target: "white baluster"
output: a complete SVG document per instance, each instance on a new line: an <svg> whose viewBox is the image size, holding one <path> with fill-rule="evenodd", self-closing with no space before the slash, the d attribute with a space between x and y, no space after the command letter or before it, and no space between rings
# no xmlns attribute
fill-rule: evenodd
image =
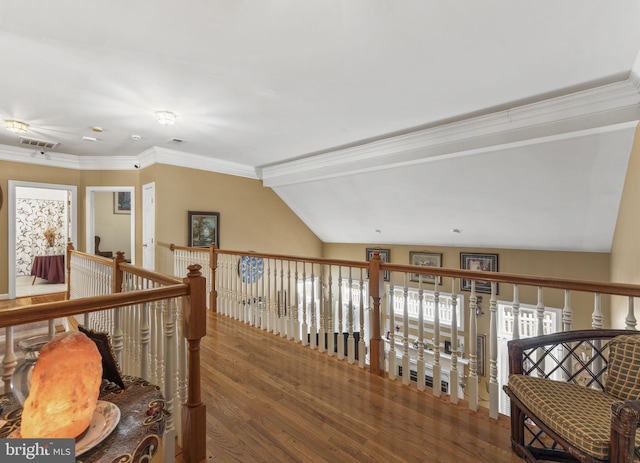
<svg viewBox="0 0 640 463"><path fill-rule="evenodd" d="M571 305L571 295L569 290L564 290L564 305L562 313L563 331L570 331L572 328L573 311Z"/></svg>
<svg viewBox="0 0 640 463"><path fill-rule="evenodd" d="M592 329L602 329L603 325L602 321L603 317L601 309L601 293L594 293L594 310L592 314ZM593 364L592 371L597 372L603 371L602 358L598 354L601 349L601 340L593 340L593 346L591 356L592 354ZM600 389L595 382L592 387L595 389Z"/></svg>
<svg viewBox="0 0 640 463"><path fill-rule="evenodd" d="M122 328L121 313L122 308L114 308L114 319L113 344L113 348L114 354L119 365L122 365L123 336Z"/></svg>
<svg viewBox="0 0 640 463"><path fill-rule="evenodd" d="M353 268L349 267L349 296L348 311L347 320L348 326L347 330L348 334L347 341L347 345L348 363L351 364L355 363L355 339L353 333L353 315L354 311L353 296L353 288L352 269Z"/></svg>
<svg viewBox="0 0 640 463"><path fill-rule="evenodd" d="M395 342L395 314L394 291L395 291L393 283L390 284L389 300L390 312L389 316L390 320L389 335L389 344L388 367L388 372L390 380L395 380L397 375L396 361ZM378 284L374 282L373 284Z"/></svg>
<svg viewBox="0 0 640 463"><path fill-rule="evenodd" d="M594 296L595 297L594 302L594 309L592 315L592 329L603 329L603 316L601 308L601 293L595 293Z"/></svg>
<svg viewBox="0 0 640 463"><path fill-rule="evenodd" d="M328 296L327 307L327 313L328 317L327 324L327 345L328 355L333 356L335 353L335 339L334 335L335 331L333 305L333 282L332 273L333 267L329 266Z"/></svg>
<svg viewBox="0 0 640 463"><path fill-rule="evenodd" d="M342 272L342 268L340 265L339 269L338 286L338 319L337 338L338 348L337 353L337 357L339 360L343 360L345 355L345 349L343 331L343 287Z"/></svg>
<svg viewBox="0 0 640 463"><path fill-rule="evenodd" d="M140 360L140 377L148 381L150 380L149 369L150 335L149 314L149 303L143 303L141 307L140 320L140 347L141 351Z"/></svg>
<svg viewBox="0 0 640 463"><path fill-rule="evenodd" d="M537 287L537 301L536 312L537 320L536 328L536 333L539 337L544 334L544 317L545 307L543 301L543 287Z"/></svg>
<svg viewBox="0 0 640 463"><path fill-rule="evenodd" d="M364 368L365 366L366 349L365 344L365 329L364 288L363 269L360 269L359 292L359 304L360 308L359 315L360 324L358 350L359 355L358 359L360 368Z"/></svg>
<svg viewBox="0 0 640 463"><path fill-rule="evenodd" d="M469 338L469 350L470 354L469 369L469 378L467 383L467 387L469 392L469 409L475 411L478 409L478 387L477 364L477 307L476 284L475 280L471 280L470 311Z"/></svg>
<svg viewBox="0 0 640 463"><path fill-rule="evenodd" d="M288 318L287 320L288 313L285 288L284 279L284 263L285 262L281 261L280 278L281 276L280 285L279 311L280 323L280 333L281 337L287 337L288 325Z"/></svg>
<svg viewBox="0 0 640 463"><path fill-rule="evenodd" d="M520 321L520 312L519 291L519 287L516 283L513 286L513 299L512 306L513 322L513 326L512 339L520 339L521 324Z"/></svg>
<svg viewBox="0 0 640 463"><path fill-rule="evenodd" d="M437 397L441 397L441 382L440 341L440 298L438 282L438 277L436 275L434 285L434 335L433 339L434 347L433 345L434 352L433 375L433 395Z"/></svg>
<svg viewBox="0 0 640 463"><path fill-rule="evenodd" d="M311 291L310 330L309 335L310 345L311 349L317 349L317 336L316 313L316 291L315 278L314 263L311 263Z"/></svg>
<svg viewBox="0 0 640 463"><path fill-rule="evenodd" d="M497 282L491 282L490 315L490 343L489 382L489 416L497 420L499 416L499 396L498 369L497 365L498 357L497 328Z"/></svg>
<svg viewBox="0 0 640 463"><path fill-rule="evenodd" d="M307 263L303 262L302 277L303 282L302 299L302 338L301 342L303 346L308 346L308 332L309 334L307 315L307 293L306 264Z"/></svg>
<svg viewBox="0 0 640 463"><path fill-rule="evenodd" d="M410 384L410 368L409 345L409 336L408 295L407 276L405 272L404 276L403 299L403 344L402 367L403 372L402 375L402 382L405 386Z"/></svg>
<svg viewBox="0 0 640 463"><path fill-rule="evenodd" d="M319 293L320 298L319 307L318 306L319 313L318 340L319 338L318 347L319 352L326 352L326 300L325 293L326 289L324 285L324 277L326 269L321 265L320 280L320 295Z"/></svg>
<svg viewBox="0 0 640 463"><path fill-rule="evenodd" d="M450 382L450 399L452 404L457 404L459 400L458 386L459 382L458 361L458 316L457 312L458 308L456 289L456 279L452 278L451 301L451 359Z"/></svg>
<svg viewBox="0 0 640 463"><path fill-rule="evenodd" d="M5 353L2 364L3 368L3 373L2 377L4 385L4 391L6 392L10 391L10 382L17 363L17 359L14 348L14 331L13 327L5 327Z"/></svg>
<svg viewBox="0 0 640 463"><path fill-rule="evenodd" d="M276 334L278 334L277 321L278 317L277 308L277 297L278 293L277 276L277 260L274 259L273 282L273 288L272 301L270 310L269 327L269 332Z"/></svg>
<svg viewBox="0 0 640 463"><path fill-rule="evenodd" d="M417 361L417 388L420 392L425 390L425 366L424 351L425 347L424 332L424 293L422 285L423 274L419 274L418 297L418 337L417 348L418 352ZM404 367L403 369L403 377L405 374Z"/></svg>
<svg viewBox="0 0 640 463"><path fill-rule="evenodd" d="M625 328L629 330L636 330L636 320L634 312L634 296L629 296L628 301L628 308L627 315L625 319Z"/></svg>
<svg viewBox="0 0 640 463"><path fill-rule="evenodd" d="M164 319L164 333L165 367L164 394L168 413L165 425L164 444L164 452L170 455L175 455L175 447L176 431L174 425L174 419L176 404L174 400L175 394L174 388L175 384L176 367L175 362L175 320L173 314L173 308L169 305L174 301L164 301L163 311Z"/></svg>
<svg viewBox="0 0 640 463"><path fill-rule="evenodd" d="M294 295L291 290L291 261L288 261L287 278L287 293L286 297L287 301L287 317L288 323L287 334L289 340L294 340L294 329L296 325L294 317L294 305L293 301L295 300Z"/></svg>

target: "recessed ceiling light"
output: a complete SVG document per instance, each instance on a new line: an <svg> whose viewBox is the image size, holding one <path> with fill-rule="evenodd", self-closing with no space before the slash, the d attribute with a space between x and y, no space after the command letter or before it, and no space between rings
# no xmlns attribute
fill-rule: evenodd
<svg viewBox="0 0 640 463"><path fill-rule="evenodd" d="M82 139L86 141L91 141L93 142L97 141L97 138L88 136L83 136Z"/></svg>
<svg viewBox="0 0 640 463"><path fill-rule="evenodd" d="M156 114L156 118L158 122L159 123L163 125L171 125L175 123L176 116L173 112L167 111L157 111Z"/></svg>
<svg viewBox="0 0 640 463"><path fill-rule="evenodd" d="M461 232L461 230L456 228L452 228L450 231L453 233L460 234Z"/></svg>
<svg viewBox="0 0 640 463"><path fill-rule="evenodd" d="M141 138L141 136L136 134L132 134L134 135L131 135L131 138L135 141L139 141Z"/></svg>
<svg viewBox="0 0 640 463"><path fill-rule="evenodd" d="M28 130L29 124L20 121L7 119L6 121L5 119L5 125L6 129L12 132L17 133L24 133Z"/></svg>
<svg viewBox="0 0 640 463"><path fill-rule="evenodd" d="M375 229L375 232L377 233L381 233L383 232L379 229Z"/></svg>

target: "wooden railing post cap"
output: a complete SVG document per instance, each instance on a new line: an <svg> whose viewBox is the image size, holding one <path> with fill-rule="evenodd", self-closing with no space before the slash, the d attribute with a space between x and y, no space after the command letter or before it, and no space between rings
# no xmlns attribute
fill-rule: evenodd
<svg viewBox="0 0 640 463"><path fill-rule="evenodd" d="M171 251L175 251L175 244L173 243L171 243L169 247L169 248Z"/></svg>
<svg viewBox="0 0 640 463"><path fill-rule="evenodd" d="M188 272L187 277L198 277L202 275L200 271L202 267L201 265L197 264L193 264L188 266L189 274Z"/></svg>

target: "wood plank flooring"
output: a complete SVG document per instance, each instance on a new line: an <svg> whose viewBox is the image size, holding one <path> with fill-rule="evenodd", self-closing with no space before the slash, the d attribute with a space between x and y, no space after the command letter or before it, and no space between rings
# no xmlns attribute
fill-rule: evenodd
<svg viewBox="0 0 640 463"><path fill-rule="evenodd" d="M522 461L511 451L507 419L495 422L489 419L486 412L474 414L461 407L448 404L445 399L437 399L387 379L371 375L357 367L221 315L211 314L208 320L208 335L202 342L203 400L207 406L208 428L207 451L212 462L387 462L434 462L451 463L466 462L513 463Z"/></svg>

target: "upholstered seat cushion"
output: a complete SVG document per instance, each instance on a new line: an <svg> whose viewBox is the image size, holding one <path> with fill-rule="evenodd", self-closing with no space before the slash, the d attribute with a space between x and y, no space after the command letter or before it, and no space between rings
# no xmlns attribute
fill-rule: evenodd
<svg viewBox="0 0 640 463"><path fill-rule="evenodd" d="M535 416L552 429L560 436L573 445L593 457L604 460L608 458L609 450L611 405L621 400L606 393L574 384L520 375L510 375L509 380L509 388ZM640 446L640 436L636 435L636 446Z"/></svg>

